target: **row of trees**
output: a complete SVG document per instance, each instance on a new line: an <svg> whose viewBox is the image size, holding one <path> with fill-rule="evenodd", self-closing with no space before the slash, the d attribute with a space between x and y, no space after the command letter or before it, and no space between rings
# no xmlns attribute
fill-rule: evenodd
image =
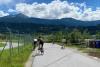
<svg viewBox="0 0 100 67"><path fill-rule="evenodd" d="M53 42L51 41L57 42L61 42L61 40L65 37L67 41L70 41L72 43L76 43L80 41L83 41L85 39L91 39L95 38L96 39L100 39L100 32L98 32L95 34L88 33L90 32L88 30L80 31L77 29L73 29L71 32L67 31L61 31L53 33L49 34L51 35L46 36L46 40L47 38L49 42ZM95 37L94 38L94 36L95 36ZM44 38L45 38L45 37L44 36Z"/></svg>

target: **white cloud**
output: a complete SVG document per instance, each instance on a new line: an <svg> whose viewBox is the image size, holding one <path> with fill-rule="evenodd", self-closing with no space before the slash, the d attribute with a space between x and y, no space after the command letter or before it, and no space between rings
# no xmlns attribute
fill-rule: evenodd
<svg viewBox="0 0 100 67"><path fill-rule="evenodd" d="M12 13L17 11L13 9L8 9L8 12Z"/></svg>
<svg viewBox="0 0 100 67"><path fill-rule="evenodd" d="M96 20L100 20L100 9L97 9L94 11L93 12L91 8L86 9L83 13L82 18L84 18L84 20L89 20L87 21Z"/></svg>
<svg viewBox="0 0 100 67"><path fill-rule="evenodd" d="M14 0L0 0L0 5L4 4L8 4L12 2Z"/></svg>
<svg viewBox="0 0 100 67"><path fill-rule="evenodd" d="M3 17L9 15L9 14L2 11L0 11L0 17Z"/></svg>
<svg viewBox="0 0 100 67"><path fill-rule="evenodd" d="M23 13L23 14L28 16L31 17L41 18L48 19L54 19L69 18L74 18L79 20L88 21L96 20L100 20L100 8L96 8L98 9L96 11L92 11L92 9L91 8L87 8L86 4L84 3L78 4L80 3L69 3L66 1L55 0L50 3L46 4L47 3L41 3L41 4L34 2L36 3L30 4L24 3L20 3L16 5L16 9L19 13Z"/></svg>

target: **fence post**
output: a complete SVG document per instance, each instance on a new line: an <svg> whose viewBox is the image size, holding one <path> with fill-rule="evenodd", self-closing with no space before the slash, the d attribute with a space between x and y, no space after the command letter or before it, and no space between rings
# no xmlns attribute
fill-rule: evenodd
<svg viewBox="0 0 100 67"><path fill-rule="evenodd" d="M11 37L11 33L10 29L8 29L9 33L9 40L8 44L9 46L9 51L10 53L9 60L12 67L12 42Z"/></svg>
<svg viewBox="0 0 100 67"><path fill-rule="evenodd" d="M18 33L18 56L19 54L19 45L20 35L18 31Z"/></svg>
<svg viewBox="0 0 100 67"><path fill-rule="evenodd" d="M4 46L0 54L0 63L2 59L1 58L1 57L6 46L8 41L7 36L6 37L6 41Z"/></svg>
<svg viewBox="0 0 100 67"><path fill-rule="evenodd" d="M24 45L25 48L25 32L23 35Z"/></svg>

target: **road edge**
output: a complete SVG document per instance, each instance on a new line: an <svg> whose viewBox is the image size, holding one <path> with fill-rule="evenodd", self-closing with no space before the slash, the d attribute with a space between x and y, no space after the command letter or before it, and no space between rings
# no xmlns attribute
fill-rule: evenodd
<svg viewBox="0 0 100 67"><path fill-rule="evenodd" d="M33 61L35 56L34 55L35 51L32 51L32 52L29 57L27 61L26 62L24 67L32 67Z"/></svg>

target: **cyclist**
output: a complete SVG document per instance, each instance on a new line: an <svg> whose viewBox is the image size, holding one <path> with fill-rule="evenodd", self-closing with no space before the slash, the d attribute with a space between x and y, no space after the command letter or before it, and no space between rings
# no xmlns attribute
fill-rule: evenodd
<svg viewBox="0 0 100 67"><path fill-rule="evenodd" d="M40 50L41 54L44 54L44 49L43 48L44 42L42 38L40 36L38 39L38 47L39 45L38 50Z"/></svg>
<svg viewBox="0 0 100 67"><path fill-rule="evenodd" d="M65 47L66 40L64 36L62 40L61 50L62 49L66 48Z"/></svg>
<svg viewBox="0 0 100 67"><path fill-rule="evenodd" d="M33 42L33 50L35 50L37 43L37 39L34 39Z"/></svg>

